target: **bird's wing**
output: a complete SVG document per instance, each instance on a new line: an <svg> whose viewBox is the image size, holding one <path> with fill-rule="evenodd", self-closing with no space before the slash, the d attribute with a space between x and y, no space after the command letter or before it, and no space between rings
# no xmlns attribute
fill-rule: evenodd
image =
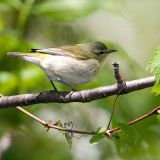
<svg viewBox="0 0 160 160"><path fill-rule="evenodd" d="M72 57L76 59L80 59L84 60L85 59L89 59L91 58L86 49L86 48L78 44L74 45L64 46L59 48L55 48L39 49L31 49L31 52L35 52L39 53L48 54L60 56L67 56Z"/></svg>
<svg viewBox="0 0 160 160"><path fill-rule="evenodd" d="M64 51L64 52L70 56L74 57L75 58L85 60L83 59L88 59L92 58L90 53L89 52L88 48L84 45L82 44L74 44L76 45L68 46L64 46L60 48Z"/></svg>

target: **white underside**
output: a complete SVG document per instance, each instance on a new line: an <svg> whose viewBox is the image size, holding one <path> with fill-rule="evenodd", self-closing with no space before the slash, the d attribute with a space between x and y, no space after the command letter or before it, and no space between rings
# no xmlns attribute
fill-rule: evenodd
<svg viewBox="0 0 160 160"><path fill-rule="evenodd" d="M69 84L81 84L90 82L95 76L99 68L99 62L98 64L97 60L79 61L76 60L71 57L57 56L51 56L49 59L44 61L41 65L43 69L47 74L51 81L62 81Z"/></svg>
<svg viewBox="0 0 160 160"><path fill-rule="evenodd" d="M90 82L95 76L99 69L99 62L96 60L78 60L71 58L73 57L62 56L48 55L48 58L43 60L44 61L40 62L39 61L37 58L37 57L22 57L26 60L35 63L41 67L45 72L51 81L63 81L64 83L71 84L82 84ZM35 58L35 60L33 59Z"/></svg>

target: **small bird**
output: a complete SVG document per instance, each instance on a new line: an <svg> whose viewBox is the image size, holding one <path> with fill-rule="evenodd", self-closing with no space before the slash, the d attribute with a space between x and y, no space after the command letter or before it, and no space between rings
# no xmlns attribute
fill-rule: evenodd
<svg viewBox="0 0 160 160"><path fill-rule="evenodd" d="M27 61L34 63L41 67L41 68L46 74L51 82L53 86L55 91L57 91L57 89L54 84L53 82L55 81L60 82L68 86L72 91L76 91L76 89L71 85L80 84L84 84L89 82L94 78L108 54L116 51L118 50L112 50L107 48L107 47L104 43L100 42L94 42L90 43L69 45L68 45L57 48L37 49L31 49L31 53L9 52L8 55L11 56L18 56L22 58Z"/></svg>

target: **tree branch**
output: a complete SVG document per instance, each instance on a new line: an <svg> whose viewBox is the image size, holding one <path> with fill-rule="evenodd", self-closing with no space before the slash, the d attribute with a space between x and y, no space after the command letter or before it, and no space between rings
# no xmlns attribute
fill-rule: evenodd
<svg viewBox="0 0 160 160"><path fill-rule="evenodd" d="M40 123L44 126L46 126L49 130L50 128L62 131L64 131L72 133L87 135L95 135L96 133L96 131L84 131L72 129L70 129L62 127L56 125L56 123L49 123L41 119L29 112L22 108L18 106L16 108L20 111L22 112L36 121ZM150 117L151 116L160 114L160 107L158 106L159 107L155 108L151 111L150 112L143 115L132 120L128 122L128 125L132 125L145 119ZM118 127L116 128L114 128L106 130L106 136L109 138L111 138L114 133L117 133L115 132L122 130Z"/></svg>
<svg viewBox="0 0 160 160"><path fill-rule="evenodd" d="M29 112L22 108L18 106L16 108L20 111L22 112L36 121L40 123L44 126L48 128L48 129L52 128L60 131L65 131L78 134L80 134L93 135L97 132L89 131L83 131L71 129L66 128L58 126L57 124L56 126L56 122L52 123L47 122L41 119Z"/></svg>
<svg viewBox="0 0 160 160"><path fill-rule="evenodd" d="M43 103L60 103L79 102L88 102L99 99L108 97L110 96L119 94L119 89L117 86L117 82L116 84L108 86L101 87L88 90L85 90L73 92L61 91L62 92L48 91L43 91L39 93L26 94L10 96L5 96L0 98L0 109L4 108L20 106L27 106L32 104ZM153 76L149 77L148 77L141 79L129 81L126 81L126 90L120 93L121 94L126 94L135 91L140 90L153 86L155 82L155 77Z"/></svg>

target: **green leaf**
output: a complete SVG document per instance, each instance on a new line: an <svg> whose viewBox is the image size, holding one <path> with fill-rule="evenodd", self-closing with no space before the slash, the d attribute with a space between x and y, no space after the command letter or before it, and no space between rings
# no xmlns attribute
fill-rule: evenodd
<svg viewBox="0 0 160 160"><path fill-rule="evenodd" d="M114 133L112 136L113 139L119 142L120 141L120 137L118 133Z"/></svg>
<svg viewBox="0 0 160 160"><path fill-rule="evenodd" d="M156 49L153 53L149 60L148 64L147 65L147 69L146 67L147 70L150 69L152 73L153 72L154 72L157 67L159 67L160 63L159 58L160 60L160 47Z"/></svg>
<svg viewBox="0 0 160 160"><path fill-rule="evenodd" d="M92 144L96 144L100 142L99 141L105 137L106 128L104 127L100 127L102 128L98 128L95 135L90 139L90 143Z"/></svg>
<svg viewBox="0 0 160 160"><path fill-rule="evenodd" d="M155 50L150 58L146 69L151 71L155 76L156 81L155 85L152 89L152 92L156 93L156 95L160 94L160 47Z"/></svg>
<svg viewBox="0 0 160 160"><path fill-rule="evenodd" d="M131 126L127 124L123 123L118 123L119 128L120 126L121 132L119 132L119 134L120 140L124 142L136 144L139 138L139 136L136 130Z"/></svg>
<svg viewBox="0 0 160 160"><path fill-rule="evenodd" d="M152 87L152 92L156 94L156 95L160 94L160 85L156 84Z"/></svg>

